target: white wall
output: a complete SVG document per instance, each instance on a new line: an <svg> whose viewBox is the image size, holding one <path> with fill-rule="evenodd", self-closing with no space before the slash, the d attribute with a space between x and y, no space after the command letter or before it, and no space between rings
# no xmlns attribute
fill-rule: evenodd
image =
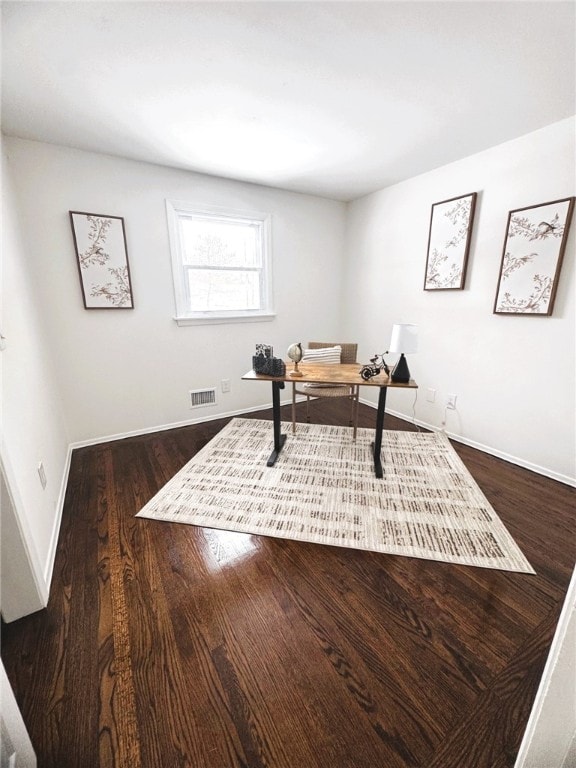
<svg viewBox="0 0 576 768"><path fill-rule="evenodd" d="M350 203L347 238L348 257L345 281L348 286L344 323L348 337L361 340L364 359L386 350L393 322L411 322L419 324L419 352L409 358L410 371L419 384L416 419L439 427L445 415L444 406L448 392L457 394L457 411L447 411L446 430L470 443L567 482L575 482L575 276L574 251L576 220L572 224L552 317L505 316L492 314L508 212L513 209L575 195L575 122L572 118ZM431 204L475 191L479 192L465 291L423 291L423 285ZM389 391L388 408L412 417L413 396L409 393ZM426 401L427 388L436 389L436 403Z"/></svg>
<svg viewBox="0 0 576 768"><path fill-rule="evenodd" d="M34 291L47 330L65 404L66 423L72 443L186 422L255 407L271 401L271 393L261 385L241 381L241 376L250 368L255 342L273 343L276 353L284 356L288 343L331 334L338 325L344 253L345 204L329 200L162 167L6 137L9 161L14 173L25 248L34 277ZM166 198L266 212L272 214L273 270L276 319L270 322L178 327L172 318L175 313L165 203ZM124 216L135 310L84 310L69 220L68 210ZM189 389L218 386L218 404L199 410L189 410ZM220 379L231 379L231 393L220 393Z"/></svg>
<svg viewBox="0 0 576 768"><path fill-rule="evenodd" d="M572 576L538 691L514 768L573 768L576 764L576 569Z"/></svg>
<svg viewBox="0 0 576 768"><path fill-rule="evenodd" d="M39 560L24 505L18 495L16 479L10 465L10 461L4 444L0 443L0 609L4 622L11 622L48 606L49 583ZM54 517L54 532L58 529L58 517Z"/></svg>
<svg viewBox="0 0 576 768"><path fill-rule="evenodd" d="M439 426L447 393L458 394L458 411L447 413L447 430L466 441L567 482L575 482L575 282L573 222L552 318L494 316L492 310L508 210L574 194L574 122L573 118L348 204L13 138L4 140L4 296L2 320L9 347L3 354L3 432L34 547L49 584L66 470L68 444L189 422L263 406L271 400L267 388L241 380L257 340L272 343L281 355L290 342L324 336L359 340L362 360L386 349L392 323L404 320L420 324L420 351L409 362L420 387L415 417L424 423ZM165 205L165 197L272 213L276 320L268 323L178 327L172 318L174 307ZM135 301L134 311L84 310L68 216L70 209L124 216ZM479 196L465 291L427 292L422 290L431 203L475 190ZM219 393L217 406L191 411L188 406L188 390L218 385L222 378L232 379L231 393ZM413 394L391 391L388 408L412 416ZM46 467L48 486L43 492L36 473L40 460ZM435 405L425 401L428 387L438 391Z"/></svg>
<svg viewBox="0 0 576 768"><path fill-rule="evenodd" d="M11 173L2 153L2 288L1 327L6 339L6 349L0 353L2 369L1 395L2 431L0 445L3 463L11 468L9 480L13 498L18 500L16 512L20 518L20 528L28 533L26 542L32 563L39 563L47 591L50 580L61 511L69 438L64 423L60 397L51 360L51 340L29 276L34 268L43 271L47 255L45 249L41 249L40 264L34 263L22 241L21 224L15 202ZM42 489L37 472L40 461L44 466L47 478L46 488Z"/></svg>
<svg viewBox="0 0 576 768"><path fill-rule="evenodd" d="M11 687L2 662L0 660L0 700L2 704L2 709L0 713L0 757L2 766L9 766L9 768L36 768L37 759Z"/></svg>

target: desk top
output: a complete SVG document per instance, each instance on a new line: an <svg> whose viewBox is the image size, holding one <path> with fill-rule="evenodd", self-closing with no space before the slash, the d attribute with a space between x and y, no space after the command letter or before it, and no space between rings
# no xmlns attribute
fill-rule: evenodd
<svg viewBox="0 0 576 768"><path fill-rule="evenodd" d="M316 383L332 384L336 385L343 384L354 386L359 385L377 387L385 387L418 388L416 382L412 379L407 383L401 383L393 382L390 377L383 371L366 381L360 375L362 364L358 363L350 364L329 364L299 363L298 368L304 375L297 377L289 376L294 367L294 363L290 360L286 365L286 375L275 377L256 373L252 370L246 373L241 379L246 380L278 381L293 382L297 384Z"/></svg>

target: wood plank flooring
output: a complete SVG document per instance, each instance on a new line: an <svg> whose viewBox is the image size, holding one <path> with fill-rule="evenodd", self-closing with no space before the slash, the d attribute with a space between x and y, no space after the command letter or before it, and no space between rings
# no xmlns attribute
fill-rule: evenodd
<svg viewBox="0 0 576 768"><path fill-rule="evenodd" d="M48 609L2 627L2 657L42 768L512 768L544 666L576 557L574 522L575 490L459 444L454 446L538 574L524 575L150 521L133 517L143 504L228 421L222 420L74 451ZM324 402L311 405L313 422L347 424L348 405ZM373 426L375 410L360 406L360 426ZM414 429L411 424L386 416L387 428ZM269 411L250 415L268 419Z"/></svg>

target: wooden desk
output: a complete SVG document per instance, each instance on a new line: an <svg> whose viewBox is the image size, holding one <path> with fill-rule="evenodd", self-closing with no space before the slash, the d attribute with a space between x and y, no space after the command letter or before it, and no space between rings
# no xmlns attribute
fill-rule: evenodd
<svg viewBox="0 0 576 768"><path fill-rule="evenodd" d="M286 440L286 435L281 433L280 402L280 390L284 388L285 382L306 383L343 384L355 387L362 386L379 388L378 406L376 415L375 438L373 445L374 470L377 478L383 478L383 472L381 458L381 449L387 388L417 388L417 384L412 380L408 383L394 383L389 376L383 372L367 381L363 380L360 375L361 364L350 364L324 365L300 363L299 369L304 375L300 377L290 377L290 372L293 368L293 363L289 361L286 365L286 374L281 377L274 377L258 374L252 370L245 374L241 379L252 381L268 381L272 383L273 414L274 448L267 462L267 466L273 466Z"/></svg>

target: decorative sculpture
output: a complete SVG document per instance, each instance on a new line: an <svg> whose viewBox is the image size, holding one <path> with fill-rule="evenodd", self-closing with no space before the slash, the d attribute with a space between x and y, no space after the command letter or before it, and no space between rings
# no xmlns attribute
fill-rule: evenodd
<svg viewBox="0 0 576 768"><path fill-rule="evenodd" d="M294 363L294 368L289 374L290 376L295 377L299 377L303 376L302 372L298 370L298 364L301 360L303 356L302 344L300 343L294 343L289 346L287 351L287 355Z"/></svg>
<svg viewBox="0 0 576 768"><path fill-rule="evenodd" d="M364 381L368 381L371 378L379 374L383 369L388 376L391 371L384 359L384 354L380 355L376 355L370 359L370 364L363 366L360 371L360 375Z"/></svg>

